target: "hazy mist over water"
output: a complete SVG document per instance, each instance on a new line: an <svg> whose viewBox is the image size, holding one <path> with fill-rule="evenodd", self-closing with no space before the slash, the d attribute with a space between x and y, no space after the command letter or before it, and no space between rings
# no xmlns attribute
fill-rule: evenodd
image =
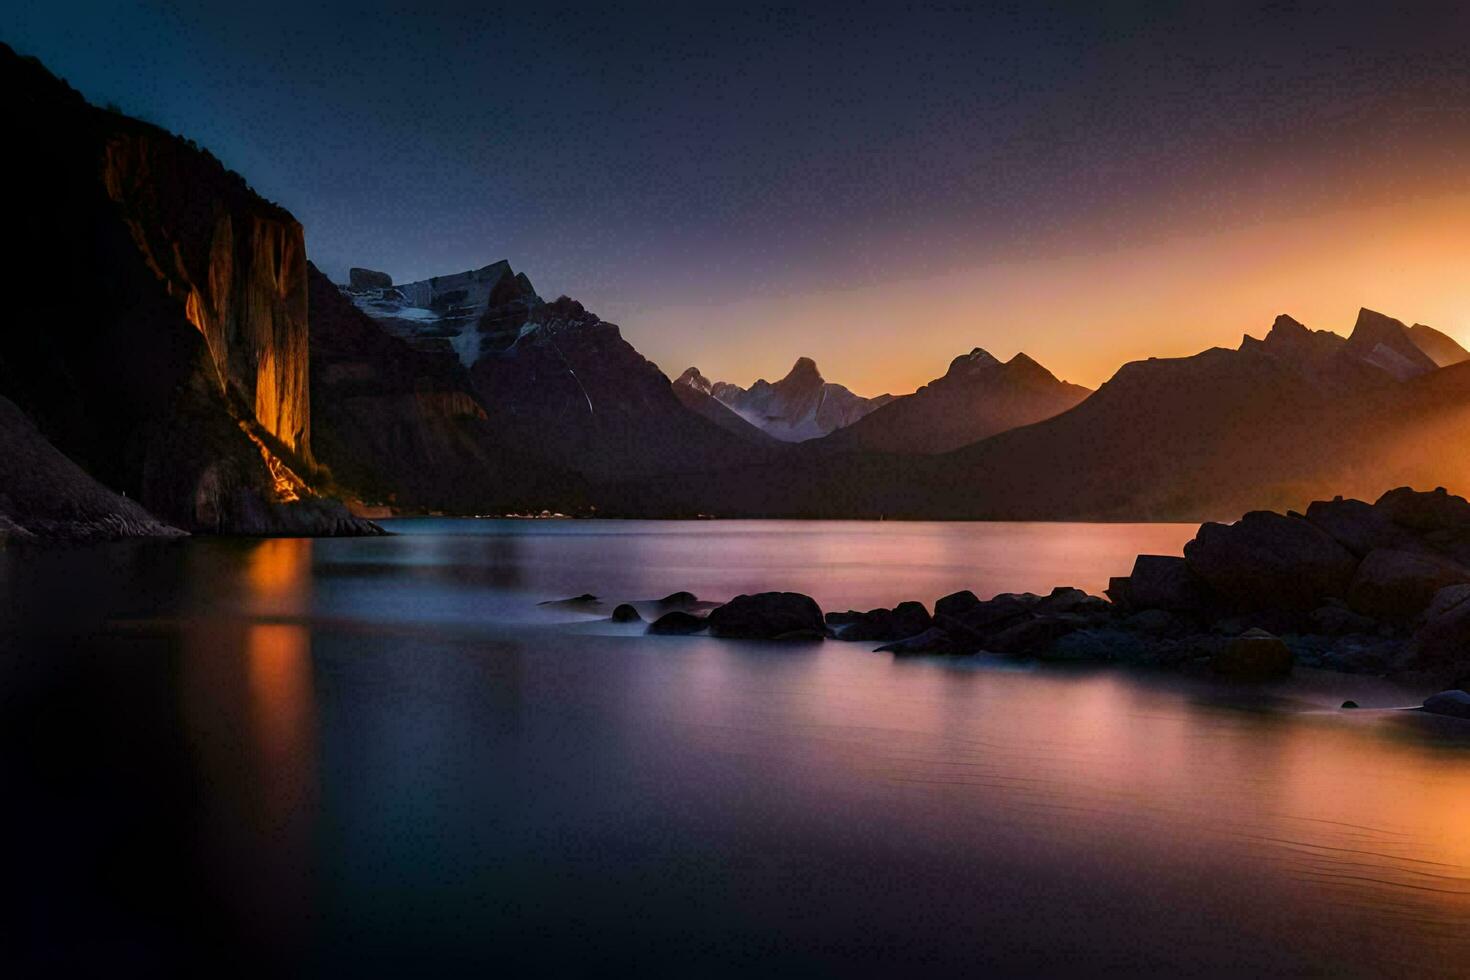
<svg viewBox="0 0 1470 980"><path fill-rule="evenodd" d="M1470 750L1445 730L1381 710L1419 700L1374 678L1309 674L1271 685L1240 686L1173 674L1035 668L987 658L894 658L860 643L774 644L642 635L641 629L535 604L586 591L616 602L689 589L710 600L759 589L805 590L831 609L1073 584L1097 591L1139 552L1178 553L1193 525L392 521L393 538L204 540L0 554L0 742L7 793L28 805L6 807L12 883L54 971L103 963L157 969L218 965L213 949L235 950L232 963L383 971L619 969L822 974L890 972L917 964L954 971L1369 975L1449 972L1470 953ZM1349 696L1369 711L1335 710Z"/></svg>

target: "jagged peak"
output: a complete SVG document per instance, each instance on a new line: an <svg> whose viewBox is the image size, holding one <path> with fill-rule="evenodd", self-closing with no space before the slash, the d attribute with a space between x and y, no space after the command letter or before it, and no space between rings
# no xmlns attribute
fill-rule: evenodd
<svg viewBox="0 0 1470 980"><path fill-rule="evenodd" d="M821 373L814 360L810 357L800 356L785 377L778 384L805 383L825 383Z"/></svg>
<svg viewBox="0 0 1470 980"><path fill-rule="evenodd" d="M1365 307L1360 309L1353 331L1348 340L1348 348L1364 359L1388 371L1401 380L1437 369L1439 365L1415 343L1406 325L1401 321Z"/></svg>
<svg viewBox="0 0 1470 980"><path fill-rule="evenodd" d="M968 353L957 356L950 363L947 374L953 374L972 370L982 367L995 366L1000 364L999 360L982 348L977 346Z"/></svg>
<svg viewBox="0 0 1470 980"><path fill-rule="evenodd" d="M706 394L711 394L713 390L713 385L700 371L696 366L690 366L676 379L675 384L682 384Z"/></svg>

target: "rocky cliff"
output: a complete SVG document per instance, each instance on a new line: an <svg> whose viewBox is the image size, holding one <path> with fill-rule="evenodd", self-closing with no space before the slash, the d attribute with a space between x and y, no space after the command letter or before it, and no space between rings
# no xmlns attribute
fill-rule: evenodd
<svg viewBox="0 0 1470 980"><path fill-rule="evenodd" d="M13 148L6 156L7 184L14 192L5 264L8 274L28 286L9 301L11 314L0 328L0 391L22 409L51 443L108 488L123 493L166 522L186 529L224 533L354 533L374 530L312 492L305 261L300 225L285 211L259 197L209 153L146 123L91 106L37 63L0 46L0 82L7 92Z"/></svg>

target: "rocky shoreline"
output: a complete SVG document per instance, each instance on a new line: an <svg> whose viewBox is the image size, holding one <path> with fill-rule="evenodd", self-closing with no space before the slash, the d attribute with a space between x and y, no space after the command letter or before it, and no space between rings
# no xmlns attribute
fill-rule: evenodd
<svg viewBox="0 0 1470 980"><path fill-rule="evenodd" d="M685 592L654 602L647 633L783 641L831 640L877 644L874 650L898 655L968 656L982 653L1044 662L1208 669L1229 678L1266 679L1288 675L1296 666L1387 676L1446 690L1425 702L1433 712L1470 718L1470 673L1470 501L1439 488L1425 493L1401 486L1372 502L1340 498L1312 503L1305 513L1249 512L1234 524L1205 523L1179 556L1139 555L1129 576L1112 579L1103 597L1066 586L1047 594L1004 593L985 600L966 590L942 597L929 608L917 600L874 610L823 611L812 597L785 591L738 596L722 606L699 602ZM613 615L619 623L641 620L638 610L625 603Z"/></svg>

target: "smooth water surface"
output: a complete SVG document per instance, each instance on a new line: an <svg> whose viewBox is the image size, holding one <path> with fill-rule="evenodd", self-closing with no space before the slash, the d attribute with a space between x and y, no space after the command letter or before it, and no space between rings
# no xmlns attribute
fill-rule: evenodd
<svg viewBox="0 0 1470 980"><path fill-rule="evenodd" d="M807 592L829 609L1076 584L1097 592L1139 552L1176 553L1195 529L1181 525L399 521L384 539L217 541L0 552L0 749L9 900L4 954L41 973L100 966L117 973L244 972L259 967L334 974L646 972L844 975L928 971L1018 974L1463 974L1470 965L1470 749L1461 723L1383 710L1423 698L1374 679L1317 674L1262 688L1166 674L1046 669L973 658L892 659L861 644L782 645L657 636L537 602L590 591L611 601L652 599L683 588L713 600L772 587ZM1348 696L1371 710L1337 711Z"/></svg>

